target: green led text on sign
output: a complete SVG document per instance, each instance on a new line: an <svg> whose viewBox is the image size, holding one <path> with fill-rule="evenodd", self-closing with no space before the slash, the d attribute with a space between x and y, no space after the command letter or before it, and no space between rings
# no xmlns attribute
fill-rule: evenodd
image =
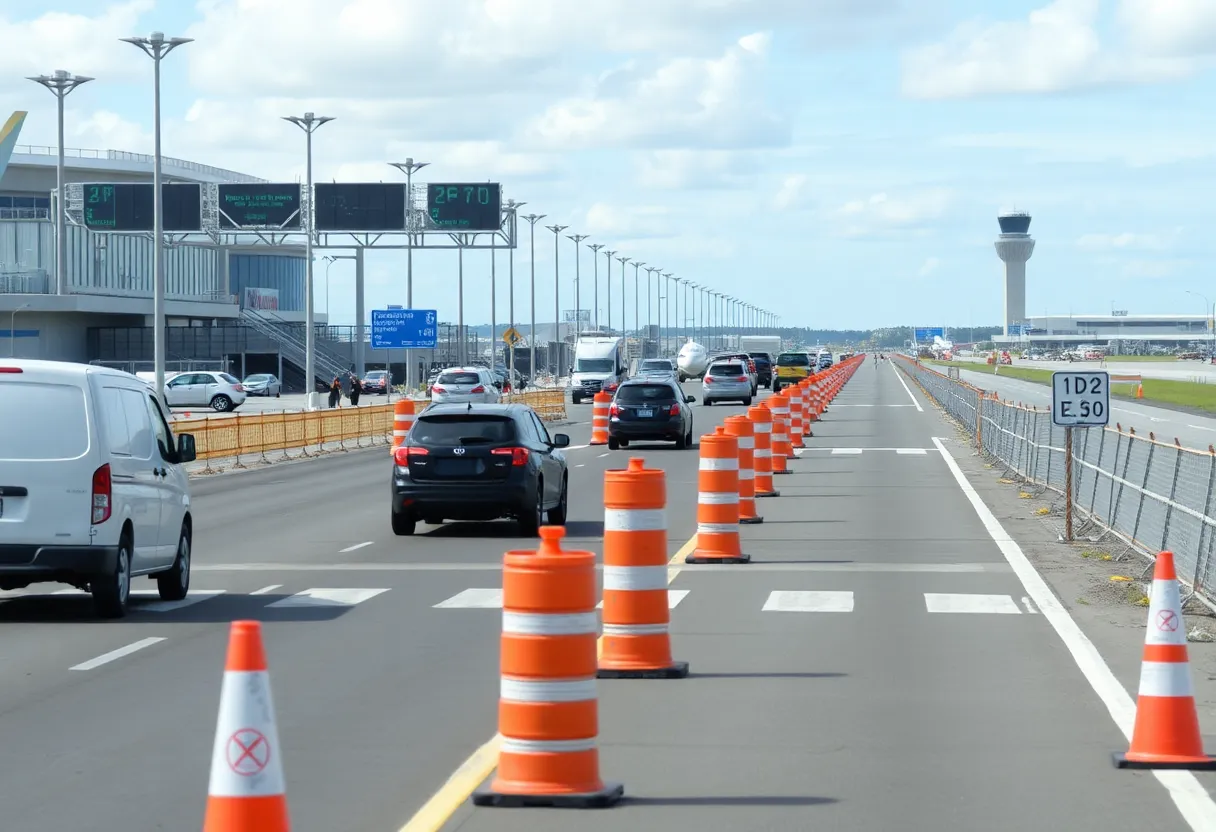
<svg viewBox="0 0 1216 832"><path fill-rule="evenodd" d="M297 200L296 195L284 194L248 193L244 194L226 194L224 198L224 212L239 211L242 215L242 219L246 222L261 221L265 222L268 218L271 211L294 210Z"/></svg>
<svg viewBox="0 0 1216 832"><path fill-rule="evenodd" d="M87 185L85 189L84 221L88 227L106 227L113 228L117 226L115 197L114 188L110 185Z"/></svg>
<svg viewBox="0 0 1216 832"><path fill-rule="evenodd" d="M434 183L428 186L428 214L433 224L442 229L477 231L496 231L501 224L500 185L496 183Z"/></svg>

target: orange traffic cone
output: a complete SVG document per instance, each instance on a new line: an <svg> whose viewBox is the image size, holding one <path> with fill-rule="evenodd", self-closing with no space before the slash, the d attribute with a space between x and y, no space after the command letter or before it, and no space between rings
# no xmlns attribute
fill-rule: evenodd
<svg viewBox="0 0 1216 832"><path fill-rule="evenodd" d="M1189 668L1185 626L1182 618L1180 597L1172 552L1160 552L1156 560L1149 607L1148 620L1133 735L1128 753L1114 755L1115 767L1128 769L1171 769L1216 770L1216 760L1204 753Z"/></svg>
<svg viewBox="0 0 1216 832"><path fill-rule="evenodd" d="M1142 383L1138 383L1135 398L1138 399L1144 399L1143 388Z"/></svg>
<svg viewBox="0 0 1216 832"><path fill-rule="evenodd" d="M281 756L260 623L256 621L234 621L231 625L227 659L222 686L203 832L286 832L290 829Z"/></svg>

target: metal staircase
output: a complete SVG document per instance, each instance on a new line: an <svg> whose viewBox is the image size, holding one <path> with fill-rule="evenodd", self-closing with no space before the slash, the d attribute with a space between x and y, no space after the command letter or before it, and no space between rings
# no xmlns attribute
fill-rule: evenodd
<svg viewBox="0 0 1216 832"><path fill-rule="evenodd" d="M303 372L307 361L306 336L301 327L294 326L280 319L270 317L264 313L249 309L241 309L240 316L241 321L277 344L284 359L294 364ZM317 375L315 381L327 386L335 376L344 376L349 372L350 364L347 359L322 345L318 340L314 345L314 369Z"/></svg>

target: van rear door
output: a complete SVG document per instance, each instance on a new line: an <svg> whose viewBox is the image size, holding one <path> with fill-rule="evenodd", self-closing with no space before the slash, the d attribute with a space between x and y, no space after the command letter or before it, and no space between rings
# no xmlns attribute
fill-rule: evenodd
<svg viewBox="0 0 1216 832"><path fill-rule="evenodd" d="M79 385L38 378L37 372L8 370L0 361L0 469L0 544L53 545L88 545L90 541L91 488L94 469L88 403L82 373Z"/></svg>

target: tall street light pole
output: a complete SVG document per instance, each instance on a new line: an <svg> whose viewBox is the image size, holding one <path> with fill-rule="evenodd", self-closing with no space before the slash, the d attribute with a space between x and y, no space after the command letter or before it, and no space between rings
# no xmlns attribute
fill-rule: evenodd
<svg viewBox="0 0 1216 832"><path fill-rule="evenodd" d="M149 37L133 37L119 39L139 48L154 61L154 107L153 111L154 137L153 203L154 223L154 281L153 298L155 387L158 398L164 395L166 347L164 247L160 101L161 62L164 57L179 46L192 42L191 38L166 38L162 32L153 32ZM311 252L309 252L308 268L311 272Z"/></svg>
<svg viewBox="0 0 1216 832"><path fill-rule="evenodd" d="M567 235L569 240L574 241L576 270L575 283L575 297L576 301L575 306L575 336L577 340L578 333L581 329L581 252L580 248L581 242L589 236L584 234L577 234L573 235Z"/></svg>
<svg viewBox="0 0 1216 832"><path fill-rule="evenodd" d="M658 284L653 282L653 275L657 272L661 272L660 268L648 265L645 269L648 275L647 290L647 310L648 314L647 321L649 327L655 325L654 312L651 301L653 296L651 291Z"/></svg>
<svg viewBox="0 0 1216 832"><path fill-rule="evenodd" d="M669 299L666 311L666 316L665 321L667 332L666 342L668 351L671 351L673 346L676 342L672 328L672 308L673 302L676 306L676 316L678 321L678 281L673 280L674 276L673 273L665 273L661 276L666 280L666 293Z"/></svg>
<svg viewBox="0 0 1216 832"><path fill-rule="evenodd" d="M417 162L410 156L403 162L392 162L388 164L406 175L407 185L406 191L407 271L407 297L406 302L407 308L413 309L412 292L412 253L414 246L416 229L412 185L412 178L413 174L428 166L430 162ZM415 362L412 351L406 350L406 381L407 389L412 390L415 382L413 378Z"/></svg>
<svg viewBox="0 0 1216 832"><path fill-rule="evenodd" d="M530 223L530 254L531 286L531 317L529 341L530 345L530 363L529 376L534 383L536 379L536 319L535 264L535 224L546 216L533 213L522 217Z"/></svg>
<svg viewBox="0 0 1216 832"><path fill-rule="evenodd" d="M306 294L306 363L305 374L308 387L307 406L310 411L318 408L319 402L316 387L315 362L315 314L313 257L314 223L312 152L312 135L321 126L335 117L319 116L307 111L302 117L294 116L280 117L302 129L306 136L306 189L308 208L303 218L306 226Z"/></svg>
<svg viewBox="0 0 1216 832"><path fill-rule="evenodd" d="M561 360L562 354L561 321L559 291L560 282L559 275L559 251L560 235L568 226L555 224L547 227L555 236L554 288L555 292L555 334L554 343L558 344L557 353L552 362L554 366L556 377L561 378Z"/></svg>
<svg viewBox="0 0 1216 832"><path fill-rule="evenodd" d="M598 286L598 254L605 244L589 244L588 246L593 252L593 268L594 272L593 289L593 306L592 310L593 328L598 331L599 327Z"/></svg>
<svg viewBox="0 0 1216 832"><path fill-rule="evenodd" d="M612 303L611 305L611 290L612 280L611 269L612 261L617 252L613 250L605 250L604 252L607 261L606 266L606 303L607 319L606 326L609 333L612 330L611 323Z"/></svg>
<svg viewBox="0 0 1216 832"><path fill-rule="evenodd" d="M626 257L618 257L617 259L621 266L621 301L622 305L621 320L621 324L622 336L627 338L626 296L625 277L625 265L630 262L630 258Z"/></svg>
<svg viewBox="0 0 1216 832"><path fill-rule="evenodd" d="M57 117L58 137L57 160L57 186L55 214L56 263L55 267L56 283L56 294L63 295L67 293L66 261L67 257L66 224L65 218L67 208L65 190L65 99L76 87L95 79L85 76L75 76L63 70L55 70L51 76L43 75L26 78L42 85L57 97Z"/></svg>
<svg viewBox="0 0 1216 832"><path fill-rule="evenodd" d="M27 302L13 309L10 318L10 357L15 358L15 321L17 313L30 307L30 303Z"/></svg>
<svg viewBox="0 0 1216 832"><path fill-rule="evenodd" d="M517 224L519 208L527 203L508 200L507 206L510 214L509 225L512 245L509 249L509 317L508 327L514 329L516 322L514 304L514 251L517 244ZM509 345L509 359L510 371L509 382L511 386L511 391L515 392L515 355L514 342Z"/></svg>
<svg viewBox="0 0 1216 832"><path fill-rule="evenodd" d="M634 263L635 269L635 328L639 334L639 346L643 348L643 355L640 357L644 358L644 337L645 333L642 329L640 321L640 303L639 286L640 282L639 278L640 268L647 264L640 261Z"/></svg>

